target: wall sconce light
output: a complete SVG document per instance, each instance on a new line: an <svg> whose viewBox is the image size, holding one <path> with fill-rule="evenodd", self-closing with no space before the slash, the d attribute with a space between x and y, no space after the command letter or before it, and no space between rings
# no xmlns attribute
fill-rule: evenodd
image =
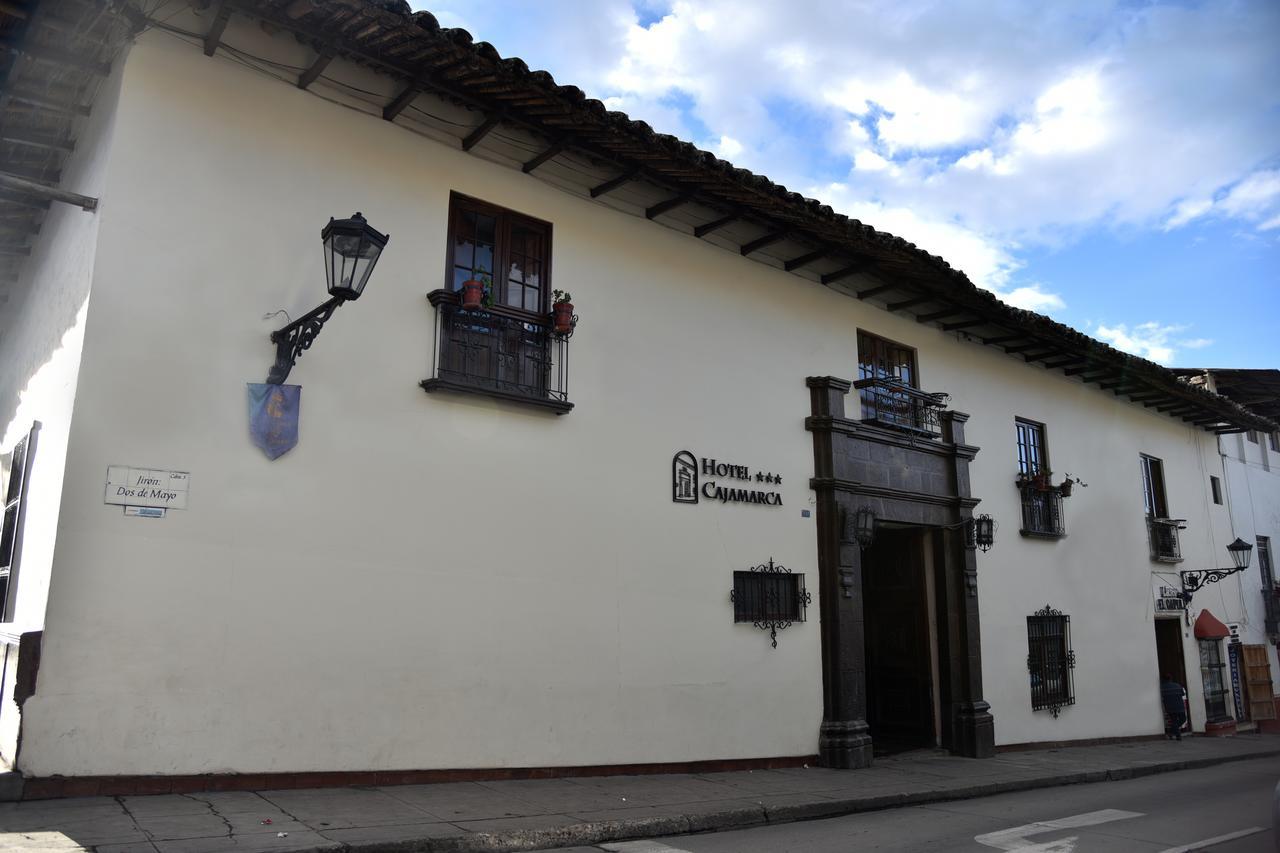
<svg viewBox="0 0 1280 853"><path fill-rule="evenodd" d="M994 543L994 536L997 525L994 519L988 514L983 514L971 519L969 528L973 544L984 553L990 550Z"/></svg>
<svg viewBox="0 0 1280 853"><path fill-rule="evenodd" d="M266 380L268 384L283 385L300 354L311 346L324 324L341 304L359 298L389 238L389 234L383 234L370 227L359 211L350 218L339 220L331 219L322 230L326 280L330 299L297 320L271 333L270 340L277 345L276 359Z"/></svg>
<svg viewBox="0 0 1280 853"><path fill-rule="evenodd" d="M860 547L864 549L870 547L874 541L876 516L871 507L863 505L857 509L854 516L854 536Z"/></svg>
<svg viewBox="0 0 1280 853"><path fill-rule="evenodd" d="M1185 603L1189 605L1194 592L1206 585L1243 571L1250 565L1253 546L1238 538L1226 547L1235 567L1185 571L1179 572L1183 589L1181 594Z"/></svg>

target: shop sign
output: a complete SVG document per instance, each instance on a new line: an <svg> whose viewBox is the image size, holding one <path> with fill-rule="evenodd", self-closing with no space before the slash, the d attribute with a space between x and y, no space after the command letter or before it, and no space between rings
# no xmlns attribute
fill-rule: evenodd
<svg viewBox="0 0 1280 853"><path fill-rule="evenodd" d="M167 509L186 509L189 489L189 473L154 469L141 469L125 466L109 466L104 498L106 504L130 507L147 507Z"/></svg>
<svg viewBox="0 0 1280 853"><path fill-rule="evenodd" d="M674 503L695 504L700 502L745 503L781 507L783 503L781 492L770 487L782 485L782 475L709 457L696 457L691 451L683 450L676 453L672 461L672 498Z"/></svg>
<svg viewBox="0 0 1280 853"><path fill-rule="evenodd" d="M1176 588L1165 586L1160 586L1155 598L1155 608L1157 612L1181 612L1185 610L1186 605L1179 592Z"/></svg>

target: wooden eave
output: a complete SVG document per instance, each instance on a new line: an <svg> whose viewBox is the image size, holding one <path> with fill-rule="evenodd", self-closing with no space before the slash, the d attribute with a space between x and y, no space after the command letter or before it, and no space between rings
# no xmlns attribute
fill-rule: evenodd
<svg viewBox="0 0 1280 853"><path fill-rule="evenodd" d="M941 329L976 342L1018 341L1017 350L1064 365L1074 356L1090 369L1075 376L1086 383L1122 377L1127 385L1167 405L1189 403L1197 414L1211 419L1206 429L1249 428L1274 429L1276 425L1226 398L1189 385L1163 367L1119 351L1041 315L1007 306L935 255L776 184L618 112L514 58L503 58L491 44L475 41L466 30L442 28L429 12L413 12L404 0L195 0L206 20L205 47L215 53L225 35L226 15L244 15L291 34L314 50L316 59L299 74L299 86L315 86L331 57L339 57L394 78L399 85L383 106L385 118L396 122L420 91L474 112L471 127L453 129L459 147L483 155L495 129L509 130L535 140L539 150L516 165L541 179L561 157L592 164L601 176L593 182L581 176L581 195L626 209L771 266L860 299L879 297L928 324L947 318ZM64 140L74 136L42 126L40 139ZM648 201L629 206L619 199L642 191ZM81 56L87 62L109 62L103 54ZM566 187L563 171L555 185Z"/></svg>
<svg viewBox="0 0 1280 853"><path fill-rule="evenodd" d="M142 24L140 13L127 7L77 0L6 0L0 4L0 282L15 282L19 276L52 203L67 203L92 212L97 201L60 184L64 167L76 146L76 139L102 80L109 74L117 52Z"/></svg>

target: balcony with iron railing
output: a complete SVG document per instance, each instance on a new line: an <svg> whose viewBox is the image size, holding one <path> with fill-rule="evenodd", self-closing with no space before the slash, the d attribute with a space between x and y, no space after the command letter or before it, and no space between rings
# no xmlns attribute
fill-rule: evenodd
<svg viewBox="0 0 1280 853"><path fill-rule="evenodd" d="M1020 532L1023 536L1045 538L1060 538L1066 535L1063 508L1063 490L1036 479L1024 479L1017 482L1020 495L1021 513L1021 527Z"/></svg>
<svg viewBox="0 0 1280 853"><path fill-rule="evenodd" d="M562 414L574 408L568 397L568 335L555 332L550 317L534 315L500 306L464 309L456 292L437 290L427 296L436 312L432 376L420 384L428 392L446 391L478 394L507 401L540 407Z"/></svg>
<svg viewBox="0 0 1280 853"><path fill-rule="evenodd" d="M1185 519L1170 519L1147 516L1148 535L1151 559L1158 562L1173 563L1182 562L1178 531L1185 528Z"/></svg>
<svg viewBox="0 0 1280 853"><path fill-rule="evenodd" d="M894 378L868 378L853 382L853 388L857 390L860 398L863 421L930 438L942 438L942 414L949 398L949 394L924 392Z"/></svg>

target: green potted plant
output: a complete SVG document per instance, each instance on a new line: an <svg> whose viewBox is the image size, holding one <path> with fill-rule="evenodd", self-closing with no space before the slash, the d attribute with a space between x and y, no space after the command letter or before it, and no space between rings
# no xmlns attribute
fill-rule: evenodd
<svg viewBox="0 0 1280 853"><path fill-rule="evenodd" d="M574 306L571 300L571 295L567 292L559 290L553 290L552 314L553 324L553 331L557 334L567 334L574 330L576 319L574 315Z"/></svg>
<svg viewBox="0 0 1280 853"><path fill-rule="evenodd" d="M477 267L473 273L474 277L463 282L460 289L461 297L461 307L466 310L475 310L481 308L487 298L491 281L490 277L483 267Z"/></svg>

